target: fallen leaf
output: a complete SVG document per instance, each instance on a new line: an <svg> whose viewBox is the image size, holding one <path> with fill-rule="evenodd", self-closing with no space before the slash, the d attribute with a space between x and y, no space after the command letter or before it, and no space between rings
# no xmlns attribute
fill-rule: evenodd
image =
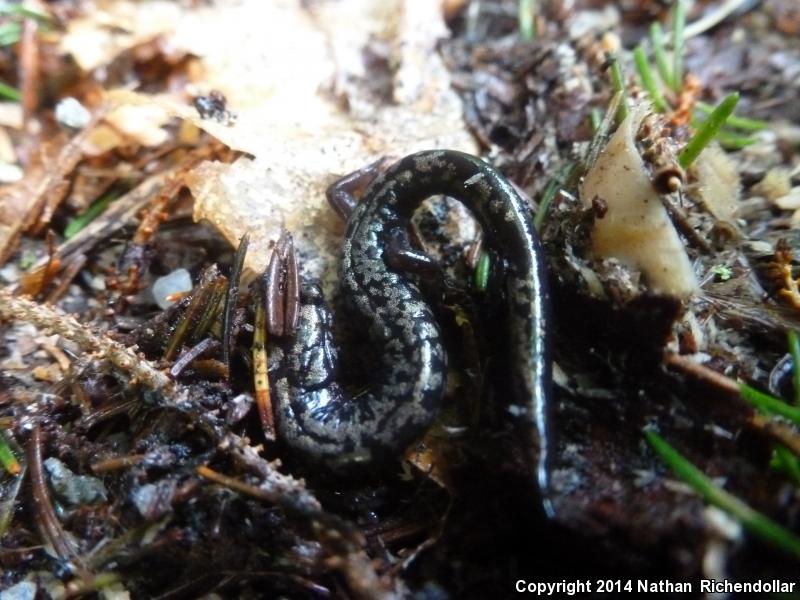
<svg viewBox="0 0 800 600"><path fill-rule="evenodd" d="M219 90L227 97L227 108L238 115L233 126L201 118L185 97L144 95L118 89L109 95L111 102L140 106L157 105L170 115L189 120L232 148L249 154L232 164L204 163L190 176L188 182L195 199L195 219L209 219L234 246L246 231L252 234L246 266L253 271L263 271L269 256L269 241L277 238L283 225L293 231L305 274L335 281L332 257L338 256L343 227L324 199L325 188L338 176L345 175L381 156L402 156L417 150L444 147L475 153L477 147L463 124L461 102L451 89L448 73L436 51L436 43L446 34L438 2L357 0L345 3L317 3L305 10L299 3L282 0L268 3L246 0L223 11L202 8L186 14L178 22L169 43L201 58L203 78L193 84L198 91ZM381 42L391 52L387 65L396 64L398 68L385 72L363 59L366 46ZM375 98L374 81L385 74L389 88L384 98Z"/></svg>

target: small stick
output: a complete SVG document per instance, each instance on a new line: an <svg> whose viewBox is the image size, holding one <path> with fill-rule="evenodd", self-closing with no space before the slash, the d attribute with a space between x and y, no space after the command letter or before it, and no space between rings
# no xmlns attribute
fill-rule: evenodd
<svg viewBox="0 0 800 600"><path fill-rule="evenodd" d="M108 458L100 460L91 464L90 467L94 473L99 474L115 471L127 468L141 463L145 458L145 454L133 454L125 456Z"/></svg>
<svg viewBox="0 0 800 600"><path fill-rule="evenodd" d="M752 416L750 420L751 425L763 432L776 441L782 444L794 454L800 457L800 436L795 428L781 421L763 415L756 412Z"/></svg>
<svg viewBox="0 0 800 600"><path fill-rule="evenodd" d="M118 369L130 374L148 388L169 393L175 390L173 382L162 372L147 360L137 355L133 350L106 336L97 335L87 326L78 322L74 317L66 315L50 307L38 304L30 299L15 296L6 289L0 289L0 318L28 321L39 328L51 331L78 345L84 352L95 353L107 357Z"/></svg>
<svg viewBox="0 0 800 600"><path fill-rule="evenodd" d="M175 361L169 372L170 376L174 379L178 378L185 368L203 354L219 345L217 341L212 338L204 338L200 342L184 353Z"/></svg>
<svg viewBox="0 0 800 600"><path fill-rule="evenodd" d="M28 17L23 20L19 45L20 51L19 74L21 102L23 111L23 122L26 127L30 124L36 111L39 99L41 66L38 33L38 23L36 19Z"/></svg>
<svg viewBox="0 0 800 600"><path fill-rule="evenodd" d="M616 122L619 124L626 118L629 112L628 102L626 88L623 74L619 62L619 57L615 55L611 57L610 72L612 86L615 94L621 94L616 114Z"/></svg>
<svg viewBox="0 0 800 600"><path fill-rule="evenodd" d="M27 449L28 461L30 469L32 497L35 512L44 538L53 548L60 559L74 563L78 567L82 569L82 561L76 548L63 529L54 511L44 477L42 461L42 442L40 428L38 424L33 427Z"/></svg>
<svg viewBox="0 0 800 600"><path fill-rule="evenodd" d="M257 300L252 351L255 397L263 432L267 441L275 441L276 437L275 433L274 418L271 402L270 388L268 370L268 359L266 350L267 336L266 313L265 302Z"/></svg>
<svg viewBox="0 0 800 600"><path fill-rule="evenodd" d="M54 304L64 295L72 281L77 275L86 263L87 259L86 255L81 253L74 258L62 272L59 283L46 298L46 303L50 304Z"/></svg>
<svg viewBox="0 0 800 600"><path fill-rule="evenodd" d="M680 370L712 385L727 393L738 396L740 395L740 386L735 380L724 375L704 365L695 362L683 356L676 354L667 354L664 360L667 365L678 370Z"/></svg>
<svg viewBox="0 0 800 600"><path fill-rule="evenodd" d="M197 474L210 481L256 499L272 503L276 503L275 495L261 488L241 481L237 479L220 473L205 465L199 465L196 470Z"/></svg>
<svg viewBox="0 0 800 600"><path fill-rule="evenodd" d="M232 340L234 315L239 293L239 287L244 261L249 243L249 233L245 233L240 240L236 253L234 262L228 282L228 287L224 307L222 343L222 360L229 372L230 370L230 348Z"/></svg>

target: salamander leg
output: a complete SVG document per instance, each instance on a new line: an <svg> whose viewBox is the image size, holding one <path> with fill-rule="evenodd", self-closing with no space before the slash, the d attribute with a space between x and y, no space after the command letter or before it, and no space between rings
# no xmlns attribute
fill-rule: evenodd
<svg viewBox="0 0 800 600"><path fill-rule="evenodd" d="M383 157L337 180L326 189L326 197L329 203L342 220L346 222L354 210L360 196L366 189L372 181L394 162L395 158Z"/></svg>

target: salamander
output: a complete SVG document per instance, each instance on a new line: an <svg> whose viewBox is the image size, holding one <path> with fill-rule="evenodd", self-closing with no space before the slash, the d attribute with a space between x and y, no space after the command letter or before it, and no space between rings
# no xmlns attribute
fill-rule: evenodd
<svg viewBox="0 0 800 600"><path fill-rule="evenodd" d="M451 150L417 152L402 159L373 181L349 218L343 248L341 271L341 297L353 327L365 332L369 345L360 351L376 354L379 366L372 375L368 390L356 397L349 397L337 379L337 353L331 333L331 315L318 288L306 286L302 292L298 327L285 352L282 367L272 383L279 437L293 450L309 460L339 470L397 456L426 430L440 409L446 382L447 359L437 318L412 277L387 265L390 247L409 246L408 224L416 208L429 196L445 195L465 203L483 228L485 242L505 260L509 327L505 335L510 348L513 394L511 413L529 434L531 463L541 492L547 488L548 405L551 377L549 346L549 298L543 253L533 226L529 206L501 174L477 157Z"/></svg>

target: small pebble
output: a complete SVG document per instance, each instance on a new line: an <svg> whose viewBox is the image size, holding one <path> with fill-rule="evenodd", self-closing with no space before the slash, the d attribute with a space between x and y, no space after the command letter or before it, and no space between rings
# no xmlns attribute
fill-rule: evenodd
<svg viewBox="0 0 800 600"><path fill-rule="evenodd" d="M152 289L153 298L156 304L162 309L166 309L175 302L167 299L172 295L185 293L192 290L192 283L190 273L185 269L181 268L174 271L169 274L159 278L154 283Z"/></svg>
<svg viewBox="0 0 800 600"><path fill-rule="evenodd" d="M19 181L23 178L24 172L22 168L15 164L0 161L0 183L11 183Z"/></svg>
<svg viewBox="0 0 800 600"><path fill-rule="evenodd" d="M102 481L95 477L75 474L56 458L50 457L43 462L44 466L49 476L50 484L58 498L70 506L78 506L103 501L107 498L107 491Z"/></svg>
<svg viewBox="0 0 800 600"><path fill-rule="evenodd" d="M0 281L7 284L12 284L17 282L20 278L21 272L18 266L14 263L9 263L0 269Z"/></svg>
<svg viewBox="0 0 800 600"><path fill-rule="evenodd" d="M91 121L91 113L76 99L72 97L66 97L57 104L55 111L56 120L63 126L75 129L82 129Z"/></svg>
<svg viewBox="0 0 800 600"><path fill-rule="evenodd" d="M22 581L0 592L0 600L34 600L37 592L37 586L34 582L28 581Z"/></svg>

